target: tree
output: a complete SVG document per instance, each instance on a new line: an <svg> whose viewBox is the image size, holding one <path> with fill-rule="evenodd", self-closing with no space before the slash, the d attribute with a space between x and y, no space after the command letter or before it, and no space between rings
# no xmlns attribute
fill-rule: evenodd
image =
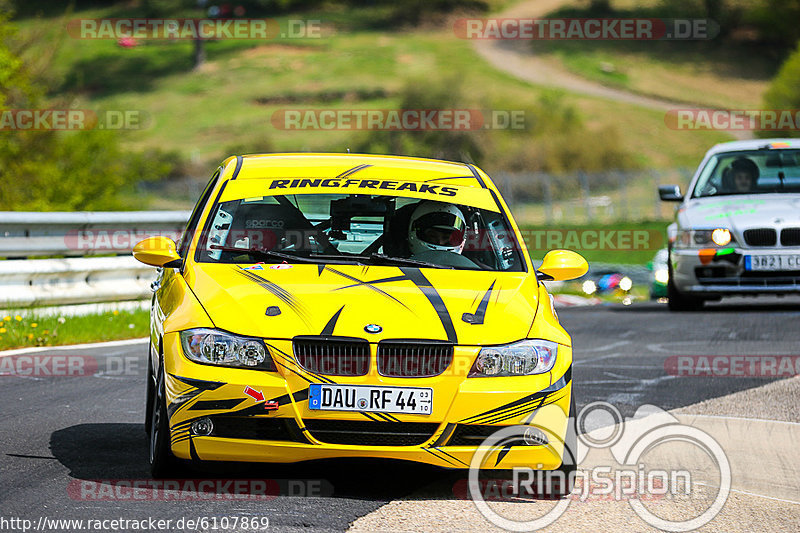
<svg viewBox="0 0 800 533"><path fill-rule="evenodd" d="M778 109L795 110L800 108L800 43L797 48L785 61L766 92L764 96L765 107L769 109ZM781 135L796 137L800 136L800 132L793 130L792 131L782 132ZM763 132L763 136L773 136L775 132Z"/></svg>

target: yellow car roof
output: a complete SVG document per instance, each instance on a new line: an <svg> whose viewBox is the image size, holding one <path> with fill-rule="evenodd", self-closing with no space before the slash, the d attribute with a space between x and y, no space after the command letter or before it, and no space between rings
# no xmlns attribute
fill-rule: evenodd
<svg viewBox="0 0 800 533"><path fill-rule="evenodd" d="M354 154L323 154L293 153L281 154L247 155L226 160L227 168L239 167L231 171L220 201L276 195L333 193L354 194L383 194L452 202L495 211L501 210L486 185L486 176L468 164L407 157Z"/></svg>
<svg viewBox="0 0 800 533"><path fill-rule="evenodd" d="M386 179L387 176L408 181L419 181L443 180L459 186L482 188L469 166L462 163L410 157L354 154L300 153L281 153L277 154L259 154L242 156L243 162L236 180L287 178L329 178L339 176L356 167L363 167L356 172L359 178Z"/></svg>

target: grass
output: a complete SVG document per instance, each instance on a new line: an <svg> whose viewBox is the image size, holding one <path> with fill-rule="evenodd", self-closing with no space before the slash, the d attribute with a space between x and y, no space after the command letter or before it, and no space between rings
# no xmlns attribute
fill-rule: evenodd
<svg viewBox="0 0 800 533"><path fill-rule="evenodd" d="M133 149L155 148L174 149L211 172L215 164L233 151L344 151L366 132L336 131L283 131L271 125L270 118L276 110L287 107L322 108L396 108L399 104L398 91L412 80L425 83L456 78L473 101L499 109L525 109L553 90L531 85L494 69L475 54L471 42L456 38L448 27L395 31L374 31L360 9L358 23L320 38L278 39L269 42L225 41L207 43L208 61L199 71L191 71L189 42L148 42L134 49L122 49L112 40L76 40L64 35L62 22L58 18L21 20L23 32L45 32L48 36L26 52L34 56L57 44L49 75L58 82L59 94L75 93L74 106L94 109L141 110L149 117L146 129L121 132L126 146ZM600 131L611 124L617 131L620 143L630 150L642 166L664 168L695 165L708 145L730 138L727 134L668 130L662 113L600 99L561 93L566 103L575 107L589 131ZM289 18L348 20L355 11L293 15ZM109 16L101 9L70 14L69 18ZM497 149L505 147L501 138Z"/></svg>
<svg viewBox="0 0 800 533"><path fill-rule="evenodd" d="M659 221L626 222L622 221L611 223L579 224L554 224L546 226L534 226L530 225L521 227L529 252L533 259L541 259L550 249L563 247L578 252L589 262L645 265L653 259L658 249L666 246L665 238L667 222ZM633 244L634 235L640 235L642 245L635 247L617 239L624 235ZM602 241L597 239L602 234L608 235L608 240ZM596 242L605 243L611 242L612 249L606 244L595 244ZM548 236L554 240L548 245Z"/></svg>
<svg viewBox="0 0 800 533"><path fill-rule="evenodd" d="M536 51L545 57L561 63L567 70L586 78L611 86L620 87L635 93L695 105L716 108L757 108L762 105L761 96L768 86L778 67L777 61L763 59L764 55L758 55L745 45L713 47L705 43L670 43L669 48L658 42L637 43L635 48L629 43L611 42L550 41L545 43L535 43Z"/></svg>
<svg viewBox="0 0 800 533"><path fill-rule="evenodd" d="M717 36L704 40L652 40L638 41L612 40L578 41L560 40L531 42L533 49L538 55L560 64L566 69L585 78L640 94L701 106L720 108L757 108L762 105L762 95L780 66L780 55L767 46L750 41L745 34L737 36ZM615 0L611 3L614 14L602 16L626 18L691 18L694 7L691 3L670 3L659 0ZM547 15L554 17L593 17L591 5L571 3ZM759 0L726 0L726 6L731 12L764 3Z"/></svg>
<svg viewBox="0 0 800 533"><path fill-rule="evenodd" d="M0 316L0 350L23 347L64 345L115 340L142 337L147 336L149 329L149 310L116 311L75 316L62 316L38 313L34 310L26 310L13 315Z"/></svg>

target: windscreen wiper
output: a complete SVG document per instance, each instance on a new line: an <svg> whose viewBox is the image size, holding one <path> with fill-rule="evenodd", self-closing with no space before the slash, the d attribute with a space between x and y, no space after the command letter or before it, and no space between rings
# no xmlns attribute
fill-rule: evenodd
<svg viewBox="0 0 800 533"><path fill-rule="evenodd" d="M453 266L437 264L408 258L389 256L377 253L372 253L368 258L374 261L379 261L392 264L410 266L424 268L453 269Z"/></svg>
<svg viewBox="0 0 800 533"><path fill-rule="evenodd" d="M254 248L241 248L228 246L212 245L209 248L222 251L254 255L268 259L279 260L289 262L295 262L315 264L327 263L332 259L336 259L338 264L352 264L353 260L346 256L328 256L320 254L311 254L307 256L291 253L279 252Z"/></svg>
<svg viewBox="0 0 800 533"><path fill-rule="evenodd" d="M361 263L366 263L378 261L384 263L425 268L429 268L452 269L452 266L438 264L422 261L406 258L390 256L377 253L373 253L369 255L329 255L312 253L310 257L325 259L347 259Z"/></svg>

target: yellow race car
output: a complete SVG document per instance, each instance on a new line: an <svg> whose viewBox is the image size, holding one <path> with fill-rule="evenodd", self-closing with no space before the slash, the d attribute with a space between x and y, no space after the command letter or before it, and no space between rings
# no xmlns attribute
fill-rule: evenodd
<svg viewBox="0 0 800 533"><path fill-rule="evenodd" d="M479 467L486 469L509 469L520 466L545 470L574 469L574 461L563 460L575 434L568 417L575 411L571 390L572 346L541 280L573 279L587 272L586 260L571 251L550 251L536 271L509 211L490 178L474 165L413 158L341 154L268 154L230 157L218 168L196 205L179 246L163 236L141 241L132 252L139 261L160 268L152 303L146 427L150 437L150 460L153 476L166 476L183 462L234 461L286 463L335 457L372 457L415 461L450 468L469 468L474 452L488 435L505 426L526 426L525 437L489 455Z"/></svg>

